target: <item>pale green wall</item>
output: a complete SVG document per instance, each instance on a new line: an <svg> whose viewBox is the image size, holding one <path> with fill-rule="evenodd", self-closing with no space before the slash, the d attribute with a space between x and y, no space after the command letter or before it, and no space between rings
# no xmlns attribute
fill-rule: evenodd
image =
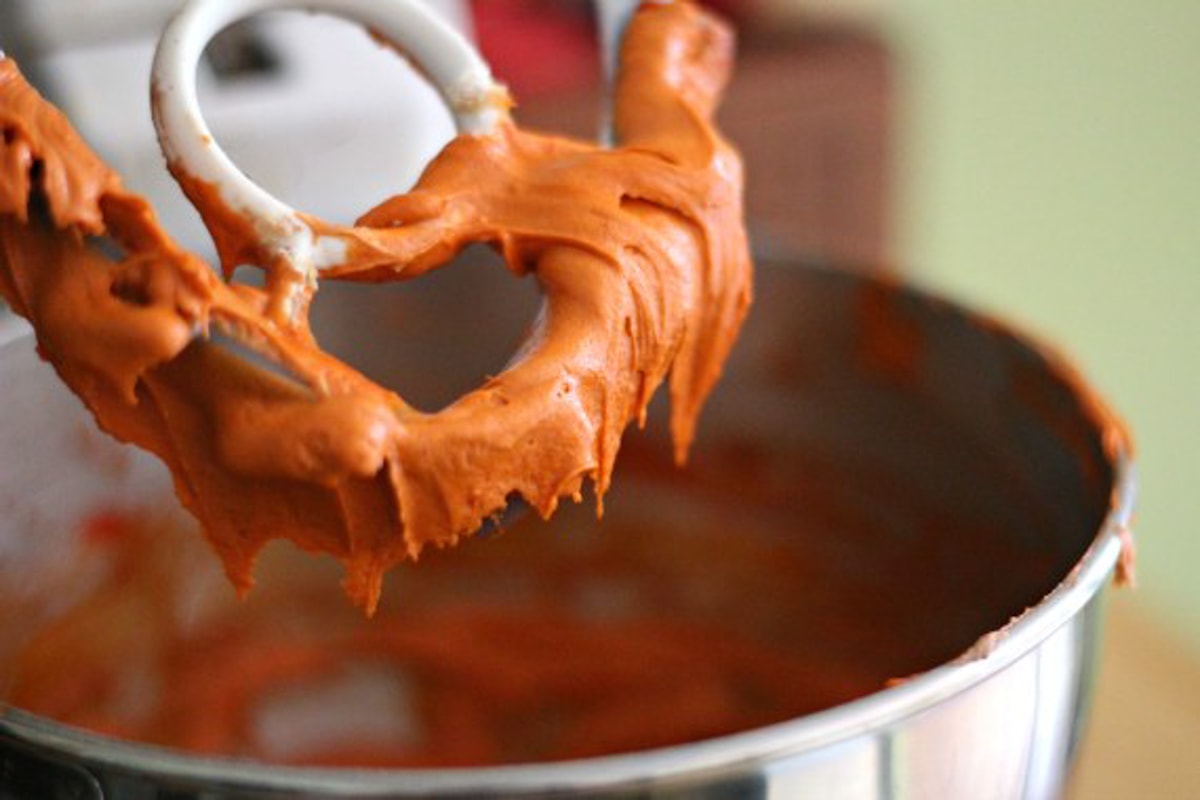
<svg viewBox="0 0 1200 800"><path fill-rule="evenodd" d="M900 0L883 8L898 49L901 166L896 191L898 255L924 283L1022 322L1068 350L1131 423L1139 446L1140 499L1138 517L1140 600L1164 614L1200 654L1200 207L1200 0L995 0Z"/></svg>

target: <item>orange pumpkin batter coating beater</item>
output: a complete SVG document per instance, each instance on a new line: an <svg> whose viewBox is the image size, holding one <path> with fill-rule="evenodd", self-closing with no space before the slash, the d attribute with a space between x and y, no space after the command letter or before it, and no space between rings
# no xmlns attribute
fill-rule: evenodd
<svg viewBox="0 0 1200 800"><path fill-rule="evenodd" d="M307 309L317 282L297 283L272 270L247 219L224 203L214 186L171 165L210 228L227 272L249 262L269 270L264 289L228 282L172 242L143 198L133 195L51 106L25 83L11 59L0 62L0 292L36 329L40 351L111 435L156 453L171 469L179 497L200 522L238 591L249 590L256 556L269 539L287 538L306 550L330 554L345 563L347 595L370 613L386 570L432 544L446 547L471 534L517 495L546 517L563 497L580 498L585 480L593 482L598 504L608 488L623 432L668 380L676 460L684 461L702 405L718 378L751 299L751 269L742 217L742 162L711 121L732 63L733 37L724 24L690 3L646 4L631 23L622 48L614 101L615 147L528 132L505 118L488 134L460 134L432 161L412 192L389 199L345 228L310 219L312 229L344 244L344 257L320 278L373 282L409 279L441 266L470 242L491 243L515 275L532 275L544 293L544 307L528 339L506 370L442 410L426 414L321 350L308 327ZM279 367L265 370L210 340L214 328L256 351Z"/></svg>

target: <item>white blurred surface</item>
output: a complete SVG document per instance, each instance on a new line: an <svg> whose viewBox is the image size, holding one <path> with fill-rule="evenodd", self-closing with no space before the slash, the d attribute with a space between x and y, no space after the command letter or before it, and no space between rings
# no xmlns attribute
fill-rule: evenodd
<svg viewBox="0 0 1200 800"><path fill-rule="evenodd" d="M390 195L409 189L428 161L454 133L451 118L432 88L405 62L373 40L357 25L332 17L290 12L260 16L254 33L279 62L276 71L221 79L203 68L198 76L202 105L213 131L234 160L267 188L303 210L344 223ZM159 29L177 2L41 0L23 6L23 28L29 32L38 55L36 69L49 78L51 97L134 190L150 196L168 228L185 247L207 254L212 250L199 219L167 173L155 139L148 102L149 70ZM456 0L433 0L432 5L460 28L469 27L464 5Z"/></svg>

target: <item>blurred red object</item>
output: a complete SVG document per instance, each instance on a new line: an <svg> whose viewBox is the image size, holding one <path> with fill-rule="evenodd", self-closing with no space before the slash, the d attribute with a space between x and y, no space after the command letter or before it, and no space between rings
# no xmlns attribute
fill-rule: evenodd
<svg viewBox="0 0 1200 800"><path fill-rule="evenodd" d="M477 44L498 78L508 85L519 103L522 98L562 93L593 85L599 80L598 49L590 2L575 2L571 0L475 0L472 5Z"/></svg>
<svg viewBox="0 0 1200 800"><path fill-rule="evenodd" d="M593 0L473 0L471 7L477 44L498 78L509 86L518 102L525 98L566 93L597 85L600 78L599 58ZM735 21L755 4L754 0L709 0L703 3Z"/></svg>

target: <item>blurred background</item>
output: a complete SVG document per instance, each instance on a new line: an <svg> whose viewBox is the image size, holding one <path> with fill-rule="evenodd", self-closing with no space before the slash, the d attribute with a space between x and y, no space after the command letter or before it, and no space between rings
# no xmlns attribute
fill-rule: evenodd
<svg viewBox="0 0 1200 800"><path fill-rule="evenodd" d="M1194 348L1200 340L1200 225L1200 29L1200 4L1170 0L976 3L951 0L904 0L876 8L896 66L895 190L891 195L892 251L913 279L1019 322L1065 349L1128 421L1138 447L1138 590L1114 592L1092 728L1072 793L1078 798L1200 797L1200 772L1194 753L1200 732L1200 611L1200 542L1191 526L1200 511L1200 375Z"/></svg>
<svg viewBox="0 0 1200 800"><path fill-rule="evenodd" d="M1200 342L1200 224L1200 3L1176 0L977 3L952 0L726 0L712 3L733 18L741 31L741 59L721 120L748 161L748 214L756 246L859 269L894 269L908 279L1015 322L1067 351L1129 422L1139 448L1139 589L1114 593L1093 724L1072 797L1200 796L1194 744L1200 734L1200 541L1191 528L1200 518L1200 374L1193 348ZM307 210L342 221L409 183L453 129L428 87L349 26L288 15L238 26L212 47L201 79L205 110L223 145L263 183ZM146 75L156 33L176 3L159 0L0 0L0 41L134 187L151 195L186 246L207 251L204 232L163 171L147 115ZM511 84L524 124L586 136L599 130L599 75L589 3L575 0L440 0L434 5L477 39L497 74Z"/></svg>

